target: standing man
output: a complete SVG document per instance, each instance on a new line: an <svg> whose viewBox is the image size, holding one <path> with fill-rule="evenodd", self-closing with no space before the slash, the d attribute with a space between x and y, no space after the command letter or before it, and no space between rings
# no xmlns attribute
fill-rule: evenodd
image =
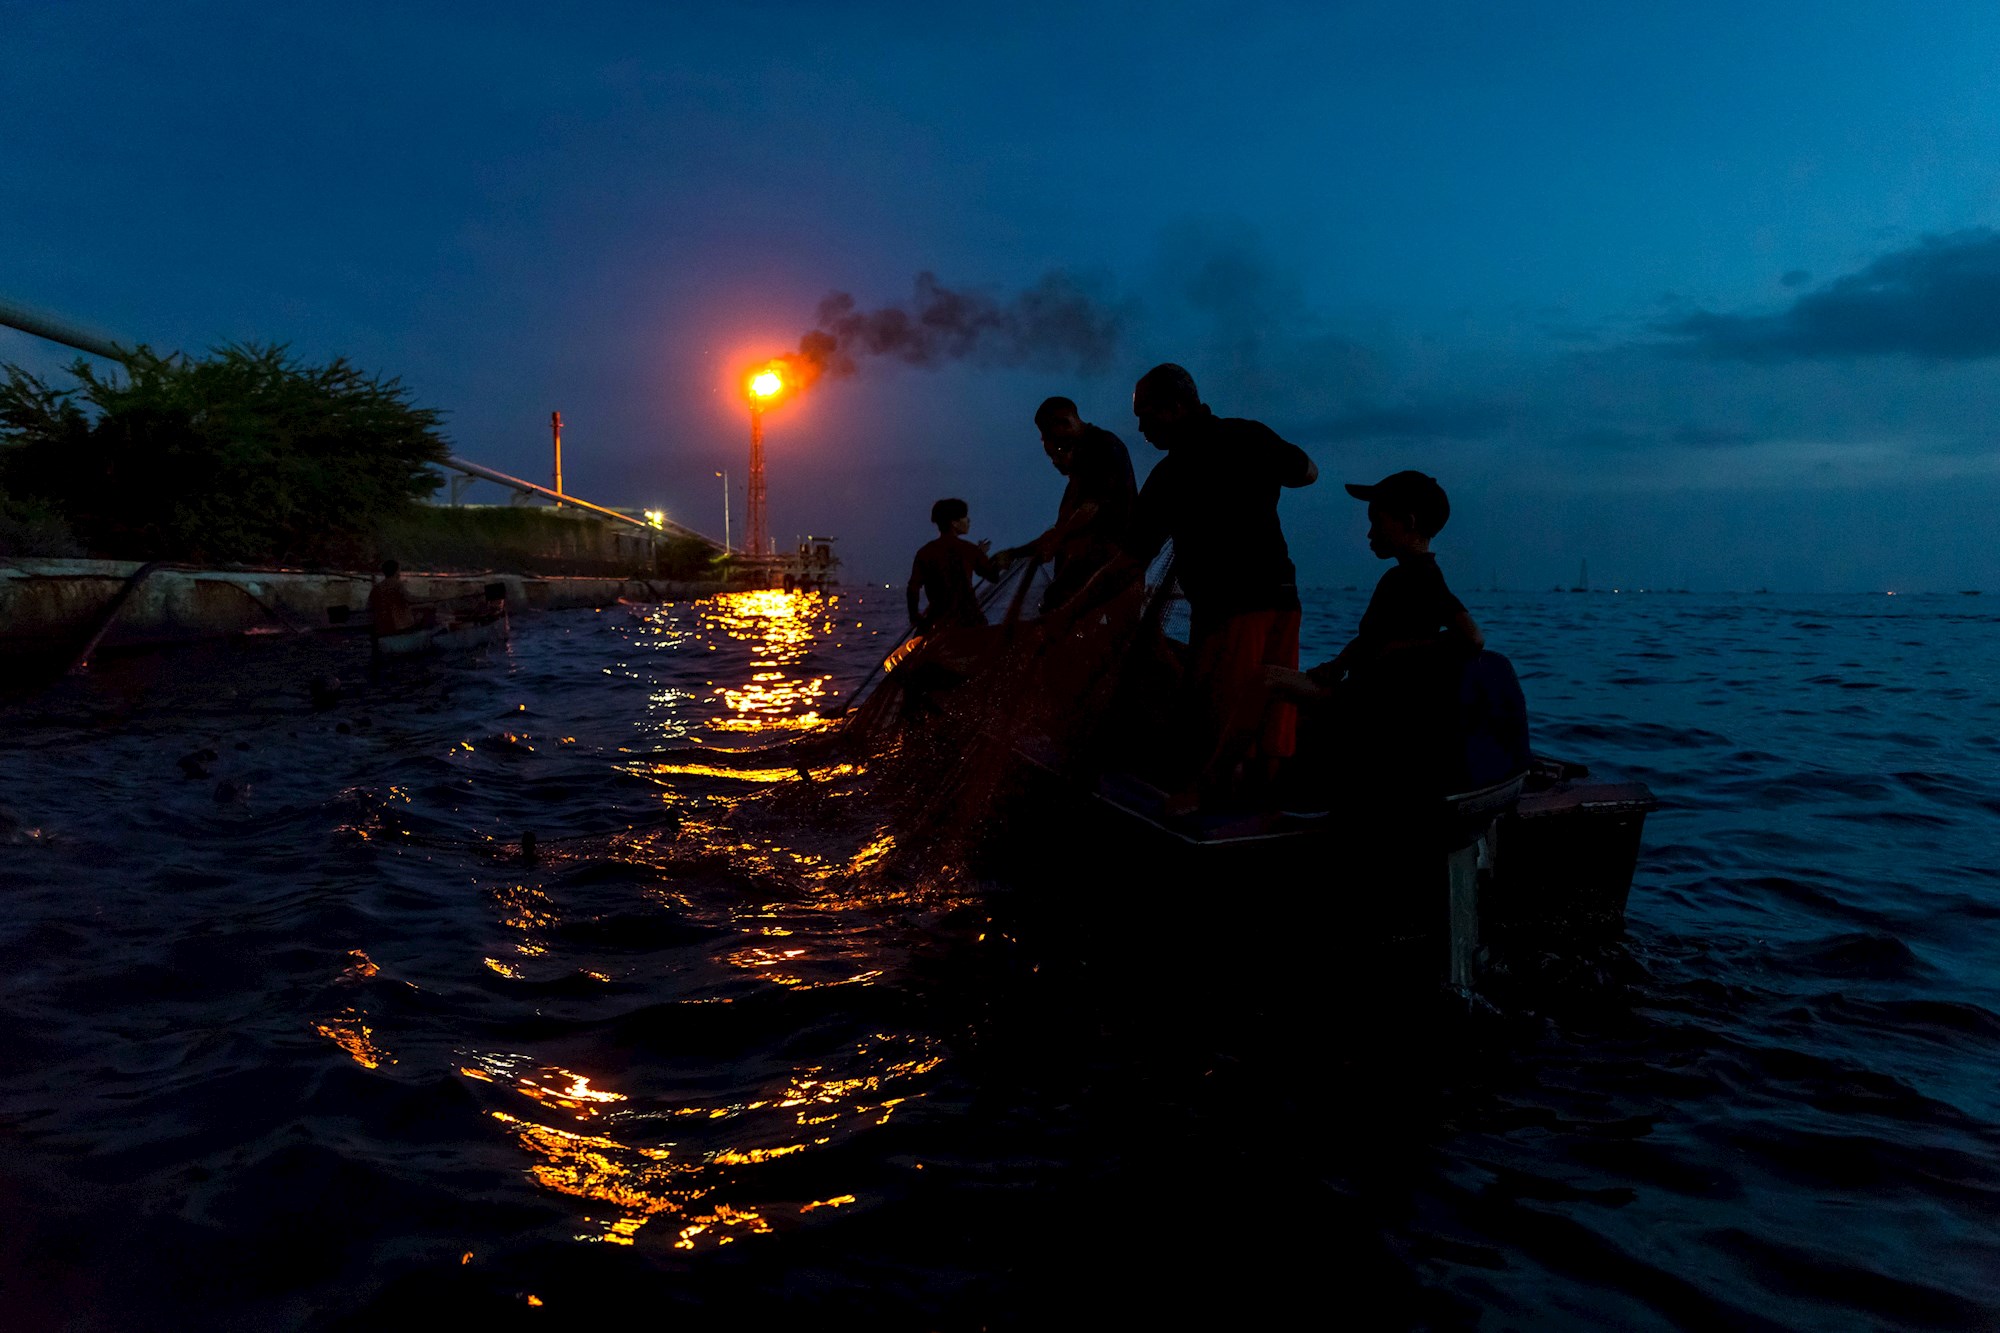
<svg viewBox="0 0 2000 1333"><path fill-rule="evenodd" d="M1318 468L1302 450L1257 421L1218 417L1202 402L1189 371L1170 362L1149 370L1135 385L1133 407L1141 434L1166 453L1141 489L1124 546L1128 559L1143 568L1170 538L1174 544L1174 570L1191 608L1189 699L1194 711L1189 775L1167 803L1167 814L1190 814L1243 764L1246 776L1268 778L1277 761L1294 752L1296 713L1293 704L1274 700L1265 682L1265 667L1297 668L1300 612L1295 573L1276 510L1281 491L1316 482Z"/></svg>
<svg viewBox="0 0 2000 1333"><path fill-rule="evenodd" d="M1043 596L1044 611L1063 604L1119 554L1119 539L1128 525L1136 498L1136 486L1128 448L1115 433L1082 421L1076 404L1065 396L1046 398L1033 417L1045 452L1056 470L1068 480L1054 525L1029 544L1001 553L1003 562L1028 555L1052 564L1051 582Z"/></svg>

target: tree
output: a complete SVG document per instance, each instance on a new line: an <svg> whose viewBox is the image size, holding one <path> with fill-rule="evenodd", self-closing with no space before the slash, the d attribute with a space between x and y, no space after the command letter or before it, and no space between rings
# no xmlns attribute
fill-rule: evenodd
<svg viewBox="0 0 2000 1333"><path fill-rule="evenodd" d="M383 522L403 514L439 484L428 468L449 454L437 410L415 407L399 380L367 375L341 358L323 366L306 366L281 346L227 345L198 360L138 348L108 375L82 359L69 368L76 384L60 388L11 364L0 368L0 491L53 510L92 553L111 557L219 562L313 562L351 558Z"/></svg>

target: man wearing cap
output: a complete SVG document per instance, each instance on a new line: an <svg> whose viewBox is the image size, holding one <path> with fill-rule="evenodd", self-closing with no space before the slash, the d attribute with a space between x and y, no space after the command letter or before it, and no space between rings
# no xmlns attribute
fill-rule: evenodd
<svg viewBox="0 0 2000 1333"><path fill-rule="evenodd" d="M1059 396L1046 399L1033 416L1046 455L1067 482L1054 525L1031 543L997 554L1002 564L1029 554L1052 564L1051 581L1043 597L1044 611L1056 607L1072 596L1119 553L1118 540L1129 522L1136 497L1136 486L1128 448L1116 434L1082 420L1073 400Z"/></svg>
<svg viewBox="0 0 2000 1333"><path fill-rule="evenodd" d="M1227 783L1238 763L1267 770L1294 751L1296 714L1291 703L1273 700L1263 677L1266 667L1296 668L1300 611L1295 569L1276 513L1281 490L1311 485L1318 468L1302 450L1257 421L1219 417L1201 400L1188 370L1165 363L1149 371L1135 385L1133 406L1140 432L1165 454L1140 491L1125 546L1125 568L1144 569L1169 539L1174 543L1174 572L1191 608L1189 682L1197 713L1190 742L1193 773L1167 803L1167 814L1191 813L1209 790Z"/></svg>

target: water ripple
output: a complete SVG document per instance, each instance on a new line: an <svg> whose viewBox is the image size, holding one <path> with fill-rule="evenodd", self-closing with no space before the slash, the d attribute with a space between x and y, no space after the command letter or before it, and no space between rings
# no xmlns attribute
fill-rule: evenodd
<svg viewBox="0 0 2000 1333"><path fill-rule="evenodd" d="M1988 616L1948 599L1475 595L1473 609L1528 684L1539 748L1654 785L1667 804L1650 824L1626 942L1514 960L1476 1013L1345 988L1339 931L1303 932L1292 908L1314 885L1138 885L1119 915L1081 911L1103 885L993 880L916 855L866 816L864 774L824 772L810 791L755 746L811 734L900 632L900 606L859 591L525 617L508 651L370 677L362 648L335 640L205 646L117 662L7 712L0 752L0 1120L0 1275L23 1327L370 1327L428 1321L674 1319L952 1326L1183 1322L1207 1305L1249 1324L1343 1303L1410 1327L1993 1327L2000 1304L2000 933L2000 690ZM1315 594L1302 637L1329 650L1345 639L1365 593ZM330 706L305 687L322 674L344 682Z"/></svg>

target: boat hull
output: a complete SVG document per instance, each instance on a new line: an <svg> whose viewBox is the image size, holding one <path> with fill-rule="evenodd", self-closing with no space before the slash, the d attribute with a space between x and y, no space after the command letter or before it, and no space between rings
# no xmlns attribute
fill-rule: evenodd
<svg viewBox="0 0 2000 1333"><path fill-rule="evenodd" d="M1135 922L1214 921L1238 911L1276 921L1296 940L1367 944L1359 967L1396 973L1405 980L1473 990L1498 953L1593 945L1620 935L1646 814L1657 804L1643 784L1599 784L1573 777L1500 783L1416 816L1373 806L1302 816L1257 812L1192 821L1169 820L1148 803L1149 789L1123 775L1082 780L1024 753L1012 807L994 839L998 854L1032 872L1014 878L1060 895L1062 912L1126 934Z"/></svg>
<svg viewBox="0 0 2000 1333"><path fill-rule="evenodd" d="M373 642L377 657L397 658L470 651L506 643L511 635L508 618L503 608L499 615L445 625L425 627L399 634L378 636Z"/></svg>

